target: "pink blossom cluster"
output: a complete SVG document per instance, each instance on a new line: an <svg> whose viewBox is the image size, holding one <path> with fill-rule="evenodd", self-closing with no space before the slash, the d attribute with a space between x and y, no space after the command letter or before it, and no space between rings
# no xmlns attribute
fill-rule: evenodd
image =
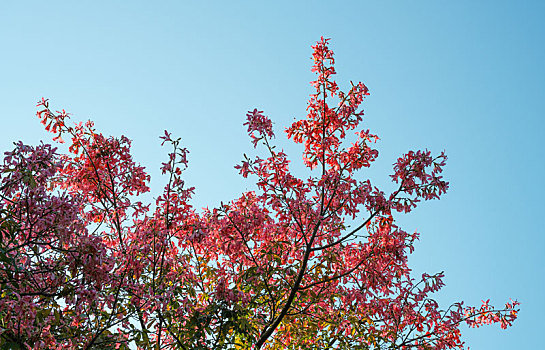
<svg viewBox="0 0 545 350"><path fill-rule="evenodd" d="M266 137L270 138L274 137L274 133L272 129L272 121L267 117L263 115L263 111L259 111L256 109L247 113L247 121L243 125L248 125L248 134L251 136L254 147L256 147L258 142L263 138Z"/></svg>

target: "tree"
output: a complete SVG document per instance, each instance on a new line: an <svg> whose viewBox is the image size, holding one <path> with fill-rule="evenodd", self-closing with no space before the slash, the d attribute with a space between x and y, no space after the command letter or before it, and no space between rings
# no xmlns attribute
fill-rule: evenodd
<svg viewBox="0 0 545 350"><path fill-rule="evenodd" d="M17 142L13 151L7 152L1 167L0 208L0 345L5 349L125 349L136 346L143 349L447 349L463 347L459 328L463 321L473 327L498 322L504 329L516 319L518 302L514 301L497 310L485 302L479 308L465 307L458 302L443 310L430 296L442 287L442 273L414 278L406 261L419 234L406 232L394 223L395 212L409 213L422 200L438 199L449 187L440 175L447 157L442 153L433 157L430 151L411 151L397 159L391 176L398 189L389 195L357 176L360 169L370 167L379 154L373 146L379 137L359 128L363 113L359 107L369 90L363 83L351 84L350 91L342 93L331 76L335 74L333 53L328 46L328 39L323 38L313 47L314 71L317 75L306 118L293 123L286 131L289 138L304 146L303 160L310 174L305 180L290 173L288 156L273 145L274 134L271 121L258 109L248 112L246 125L254 147L264 147L267 157L247 157L236 167L243 177L255 177L257 189L219 207L198 212L188 203L194 191L182 181L188 153L167 131L161 139L172 148L161 170L169 181L154 205L141 203L137 196L148 191L149 175L131 159L129 138L105 137L96 131L92 122L69 125L67 112L51 112L47 99L40 100L38 116L57 142L69 141L69 153L59 154L51 145L27 146ZM355 142L348 144L350 132L355 132Z"/></svg>

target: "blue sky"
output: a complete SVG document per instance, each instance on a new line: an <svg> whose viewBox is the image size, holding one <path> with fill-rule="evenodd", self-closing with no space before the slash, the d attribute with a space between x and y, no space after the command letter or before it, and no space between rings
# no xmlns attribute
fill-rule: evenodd
<svg viewBox="0 0 545 350"><path fill-rule="evenodd" d="M163 184L157 169L166 156L158 138L165 128L180 137L191 152L187 183L196 187L195 206L213 206L233 198L253 185L238 176L233 166L252 150L243 126L246 111L258 108L274 119L278 144L290 154L296 171L300 171L300 148L289 143L281 132L295 118L304 117L310 86L311 45L322 36L329 37L336 55L339 86L346 87L350 81L363 81L370 88L364 126L380 136L378 162L366 175L389 190L388 175L396 158L410 149L428 148L436 153L445 150L449 158L445 174L451 184L450 192L441 200L425 203L409 215L396 218L408 231L421 231L421 239L411 260L415 273L446 271L446 287L436 296L444 305L461 299L472 305L489 298L497 306L512 298L522 303L519 321L505 332L496 326L464 331L464 338L472 349L536 349L542 346L541 313L545 308L544 230L542 223L544 190L541 181L545 168L543 129L545 62L544 1L358 1L185 1L1 2L0 7L0 149L6 151L16 139L32 144L51 140L35 116L35 102L43 96L50 99L53 107L73 112L75 120L92 119L104 134L131 137L135 158L151 172L153 189L157 194Z"/></svg>

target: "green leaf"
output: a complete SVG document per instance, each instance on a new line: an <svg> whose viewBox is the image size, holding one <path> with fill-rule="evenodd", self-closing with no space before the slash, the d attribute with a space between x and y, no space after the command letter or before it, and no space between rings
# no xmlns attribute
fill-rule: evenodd
<svg viewBox="0 0 545 350"><path fill-rule="evenodd" d="M21 349L19 345L18 344L13 342L8 342L10 343L5 343L1 345L0 350L19 350Z"/></svg>

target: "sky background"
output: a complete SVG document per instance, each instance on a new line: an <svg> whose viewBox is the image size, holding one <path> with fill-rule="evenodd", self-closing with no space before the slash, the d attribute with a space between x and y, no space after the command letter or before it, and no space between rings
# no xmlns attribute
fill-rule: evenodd
<svg viewBox="0 0 545 350"><path fill-rule="evenodd" d="M337 81L343 90L352 82L364 81L372 93L365 101L364 127L379 135L379 159L371 170L359 175L361 179L368 177L388 191L394 188L387 177L396 158L411 149L445 150L449 158L445 173L451 188L441 200L424 203L412 213L395 217L406 231L420 231L422 237L409 261L416 275L446 271L446 285L436 297L445 308L459 299L477 306L483 298L500 307L511 298L521 301L520 317L506 332L493 325L476 330L463 328L464 340L473 349L537 349L543 347L542 314L545 309L544 199L543 176L545 169L544 145L545 73L545 1L303 1L260 1L3 1L0 5L0 151L11 150L13 140L33 144L52 141L35 116L37 99L50 98L52 109L67 109L76 121L92 119L103 134L132 138L134 158L147 168L152 177L152 191L158 195L164 182L157 168L167 157L158 137L168 128L191 151L186 183L196 187L195 207L215 206L253 188L252 182L241 178L233 166L253 150L243 126L246 111L258 108L274 120L278 143L291 157L296 174L304 174L299 147L286 139L282 130L296 118L303 118L311 89L311 47L322 35L330 39L336 57Z"/></svg>

